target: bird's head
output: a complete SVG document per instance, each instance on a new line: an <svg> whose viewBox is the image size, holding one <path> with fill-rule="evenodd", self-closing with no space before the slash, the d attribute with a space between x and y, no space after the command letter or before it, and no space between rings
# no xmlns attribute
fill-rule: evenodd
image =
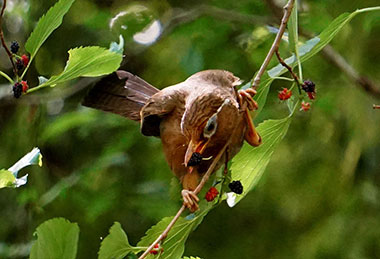
<svg viewBox="0 0 380 259"><path fill-rule="evenodd" d="M239 112L237 102L228 98L224 99L220 96L214 93L209 93L207 94L197 95L194 99L189 101L186 105L184 113L181 122L181 130L188 140L188 145L184 160L185 167L195 166L200 163L202 158L212 157L216 156L233 133L237 122Z"/></svg>

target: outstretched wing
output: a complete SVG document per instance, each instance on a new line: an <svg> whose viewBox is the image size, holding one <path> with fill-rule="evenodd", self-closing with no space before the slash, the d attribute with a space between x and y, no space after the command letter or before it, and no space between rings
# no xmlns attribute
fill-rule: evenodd
<svg viewBox="0 0 380 259"><path fill-rule="evenodd" d="M81 105L117 114L136 121L140 121L140 112L142 108L153 95L160 91L159 90L140 78L126 71L120 70L108 76L99 81L89 92Z"/></svg>

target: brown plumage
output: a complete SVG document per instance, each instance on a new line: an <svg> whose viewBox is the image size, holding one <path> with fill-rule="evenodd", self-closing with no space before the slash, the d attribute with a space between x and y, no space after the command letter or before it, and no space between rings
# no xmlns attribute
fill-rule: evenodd
<svg viewBox="0 0 380 259"><path fill-rule="evenodd" d="M216 166L215 170L239 152L245 138L252 145L256 146L261 143L261 139L254 127L247 109L242 108L243 103L247 100L248 107L254 109L258 105L252 100L255 90L237 91L236 86L240 84L240 80L228 71L218 70L208 70L196 73L181 83L158 90L138 77L124 71L118 71L117 75L119 80L118 84L111 83L106 79L97 84L89 93L83 104L87 106L115 113L131 119L141 121L141 133L147 136L155 136L161 138L166 159L172 171L180 180L184 189L182 193L185 205L193 211L197 209L198 198L192 192L198 184L201 176L205 173L215 157L224 146L232 135L231 141L228 147L228 155L224 154ZM194 165L189 163L194 153L208 159L204 159ZM114 75L111 81L116 81ZM236 128L235 134L231 135Z"/></svg>

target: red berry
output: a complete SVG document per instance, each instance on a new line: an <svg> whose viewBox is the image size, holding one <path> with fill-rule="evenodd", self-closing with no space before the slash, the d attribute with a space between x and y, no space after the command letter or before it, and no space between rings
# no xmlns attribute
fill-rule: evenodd
<svg viewBox="0 0 380 259"><path fill-rule="evenodd" d="M309 110L311 106L310 103L306 102L305 104L304 100L301 105L301 110L306 111L308 111Z"/></svg>
<svg viewBox="0 0 380 259"><path fill-rule="evenodd" d="M22 92L25 93L26 93L29 87L28 86L27 82L25 81L21 81L22 87Z"/></svg>
<svg viewBox="0 0 380 259"><path fill-rule="evenodd" d="M21 59L24 65L24 67L28 67L27 66L29 62L29 57L28 56L24 54L24 55L21 56Z"/></svg>
<svg viewBox="0 0 380 259"><path fill-rule="evenodd" d="M291 90L286 89L288 88L283 88L283 90L278 93L278 98L281 100L285 100L289 99L292 95L292 94Z"/></svg>
<svg viewBox="0 0 380 259"><path fill-rule="evenodd" d="M219 193L217 189L215 187L211 187L208 191L205 196L205 199L209 202L213 201L215 198L216 197L217 197Z"/></svg>

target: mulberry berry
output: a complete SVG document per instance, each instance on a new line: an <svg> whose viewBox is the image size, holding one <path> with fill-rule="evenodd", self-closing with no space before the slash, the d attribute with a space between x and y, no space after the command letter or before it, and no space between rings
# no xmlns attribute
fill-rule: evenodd
<svg viewBox="0 0 380 259"><path fill-rule="evenodd" d="M231 191L237 194L242 194L243 192L243 187L240 181L231 181L233 182L229 183L228 187L229 187Z"/></svg>
<svg viewBox="0 0 380 259"><path fill-rule="evenodd" d="M292 94L291 90L286 89L288 88L283 88L283 90L279 92L278 97L281 100L285 100L289 99L292 95Z"/></svg>
<svg viewBox="0 0 380 259"><path fill-rule="evenodd" d="M215 187L211 187L208 191L205 196L205 199L209 202L213 201L215 198L216 197L217 197L219 193L217 189Z"/></svg>
<svg viewBox="0 0 380 259"><path fill-rule="evenodd" d="M189 161L188 162L187 166L195 166L201 163L202 162L202 158L203 158L201 154L197 152L194 152L191 157Z"/></svg>
<svg viewBox="0 0 380 259"><path fill-rule="evenodd" d="M28 67L27 66L29 62L29 57L28 56L24 54L24 55L21 56L21 59L23 63L24 67Z"/></svg>
<svg viewBox="0 0 380 259"><path fill-rule="evenodd" d="M16 83L15 83L12 89L13 90L13 94L15 98L19 98L21 96L22 92L22 84L18 82Z"/></svg>
<svg viewBox="0 0 380 259"><path fill-rule="evenodd" d="M12 41L10 48L12 53L16 54L17 53L19 49L19 45L17 41Z"/></svg>
<svg viewBox="0 0 380 259"><path fill-rule="evenodd" d="M29 87L26 81L21 81L22 87L22 92L25 93L26 93Z"/></svg>

